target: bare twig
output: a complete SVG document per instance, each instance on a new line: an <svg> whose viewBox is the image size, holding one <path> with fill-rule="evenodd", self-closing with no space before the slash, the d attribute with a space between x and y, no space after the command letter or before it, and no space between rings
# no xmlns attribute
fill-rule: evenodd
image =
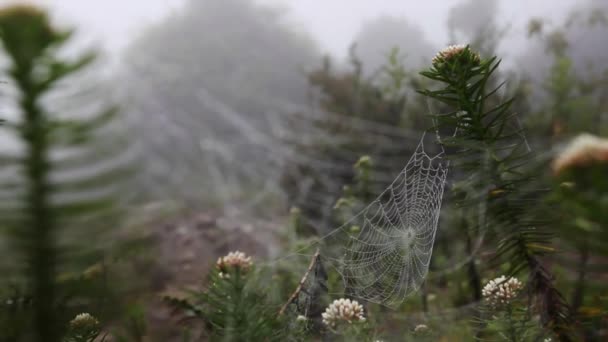
<svg viewBox="0 0 608 342"><path fill-rule="evenodd" d="M279 318L283 315L289 305L293 303L296 299L303 288L304 284L308 278L309 275L317 263L320 256L320 251L317 247L317 249L312 257L309 265L305 273L299 283L297 287L288 300L281 308L278 314Z"/></svg>

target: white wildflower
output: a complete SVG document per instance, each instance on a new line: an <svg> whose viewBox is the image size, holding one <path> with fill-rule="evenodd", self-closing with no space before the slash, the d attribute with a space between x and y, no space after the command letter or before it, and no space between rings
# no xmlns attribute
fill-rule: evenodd
<svg viewBox="0 0 608 342"><path fill-rule="evenodd" d="M482 290L482 294L485 300L494 308L509 304L512 299L516 297L523 286L519 280L515 278L507 278L503 275L488 282Z"/></svg>
<svg viewBox="0 0 608 342"><path fill-rule="evenodd" d="M88 331L97 329L99 325L99 321L93 316L88 313L81 313L74 317L70 322L70 326L72 330L77 331Z"/></svg>
<svg viewBox="0 0 608 342"><path fill-rule="evenodd" d="M608 139L600 138L590 134L581 134L572 141L557 157L553 162L552 167L555 174L559 174L568 169L575 167L583 167L595 163L608 163Z"/></svg>
<svg viewBox="0 0 608 342"><path fill-rule="evenodd" d="M429 329L427 325L424 324L420 324L416 326L414 330L415 333L424 333L428 331Z"/></svg>
<svg viewBox="0 0 608 342"><path fill-rule="evenodd" d="M462 44L456 45L451 45L438 52L432 60L432 64L436 66L442 63L451 61L455 56L462 54L461 53L466 50L467 46ZM479 54L471 52L471 55L470 55L475 63L479 63L480 59Z"/></svg>
<svg viewBox="0 0 608 342"><path fill-rule="evenodd" d="M251 257L239 251L234 251L236 252L231 252L227 255L223 257L218 258L217 263L217 267L220 272L219 274L220 278L228 278L228 274L229 270L234 269L238 269L242 272L246 272L252 265Z"/></svg>
<svg viewBox="0 0 608 342"><path fill-rule="evenodd" d="M348 299L341 298L336 300L327 307L326 311L322 315L324 325L334 328L341 320L349 323L358 322L364 322L365 320L363 306L358 303L357 301Z"/></svg>
<svg viewBox="0 0 608 342"><path fill-rule="evenodd" d="M308 320L308 318L306 316L302 315L298 315L296 319L296 321L300 322L304 322Z"/></svg>

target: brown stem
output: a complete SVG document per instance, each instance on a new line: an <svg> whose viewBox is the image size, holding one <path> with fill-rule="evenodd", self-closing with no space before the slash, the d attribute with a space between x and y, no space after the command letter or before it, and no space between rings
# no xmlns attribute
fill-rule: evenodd
<svg viewBox="0 0 608 342"><path fill-rule="evenodd" d="M281 308L278 314L279 318L283 315L289 305L293 303L296 299L303 288L303 286L312 270L317 263L320 256L320 251L318 248L315 253L311 259L310 263L305 273L299 283L297 287L288 300Z"/></svg>

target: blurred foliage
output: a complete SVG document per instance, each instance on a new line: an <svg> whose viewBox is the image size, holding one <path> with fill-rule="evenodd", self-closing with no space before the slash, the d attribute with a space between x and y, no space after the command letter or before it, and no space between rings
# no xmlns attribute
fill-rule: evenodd
<svg viewBox="0 0 608 342"><path fill-rule="evenodd" d="M112 289L108 285L106 263L113 237L107 232L116 225L120 214L118 197L121 175L126 175L127 167L111 147L124 146L115 125L116 107L98 108L91 112L67 112L61 101L78 71L91 64L95 54L89 53L70 59L63 57L61 51L73 33L54 28L45 13L34 7L17 5L0 10L0 41L8 62L3 74L14 91L5 101L16 109L14 118L8 117L1 129L7 141L18 144L19 148L3 150L0 191L3 200L0 206L2 260L0 264L3 274L0 284L0 328L2 341L59 341L70 318L85 308L100 312L111 312ZM70 99L72 105L78 105L77 99ZM108 136L114 145L106 144Z"/></svg>
<svg viewBox="0 0 608 342"><path fill-rule="evenodd" d="M235 266L221 272L215 270L209 273L208 289L193 290L185 299L170 297L165 298L172 306L185 311L187 315L204 323L209 334L207 338L212 341L289 341L288 337L296 333L282 326L274 306L269 305L268 293L262 289L256 288L257 284L249 281L254 270ZM195 341L204 338L203 336L195 336Z"/></svg>
<svg viewBox="0 0 608 342"><path fill-rule="evenodd" d="M537 102L529 104L534 110L524 118L525 127L531 131L530 140L536 148L545 148L549 145L560 147L579 133L589 133L604 136L608 133L608 70L603 63L601 54L590 55L590 63L583 68L578 49L584 41L591 41L608 28L601 19L606 13L606 9L596 9L573 12L563 26L555 27L537 18L529 25L531 37L542 43L548 53L549 73L535 95L529 98ZM555 258L561 272L557 282L565 294L570 294L570 303L579 323L578 328L586 340L595 340L606 326L601 324L601 317L605 318L608 306L597 286L602 282L602 259L605 254L604 235L608 222L604 214L606 188L604 182L606 171L602 166L590 169L580 168L556 177L547 173L546 177L552 179L551 186L553 190L547 196L555 220L553 224L556 235L555 245L561 252ZM578 31L579 38L574 38Z"/></svg>
<svg viewBox="0 0 608 342"><path fill-rule="evenodd" d="M556 229L559 229L560 237L555 243L564 251L558 260L559 264L566 273L561 277L560 281L571 295L570 302L580 324L580 329L588 340L600 338L599 333L606 326L600 322L608 315L608 305L603 288L605 273L605 259L608 254L608 215L605 209L608 204L608 184L605 177L608 172L608 159L603 158L589 164L571 167L566 170L554 175L554 184L552 193L548 197L548 201L558 213L559 221L556 222ZM607 143L602 153L607 153Z"/></svg>
<svg viewBox="0 0 608 342"><path fill-rule="evenodd" d="M604 66L595 66L595 72L586 73L576 67L575 62L570 55L571 45L567 38L567 27L559 27L549 31L543 21L538 18L530 22L529 29L530 35L536 40L540 40L547 50L549 55L547 60L552 61L548 74L540 89L543 95L538 94L530 99L537 102L529 105L536 110L524 117L527 128L536 133L531 136L532 141L542 144L547 142L558 143L581 132L586 132L603 135L608 134L608 122L605 117L608 106L608 69ZM605 12L590 12L590 18ZM540 95L543 102L537 103ZM608 28L605 24L604 29Z"/></svg>
<svg viewBox="0 0 608 342"><path fill-rule="evenodd" d="M510 110L511 100L489 106L486 101L499 91L500 85L494 87L488 82L500 63L495 57L481 60L477 53L467 47L454 49L450 54L433 61L432 68L421 73L426 77L442 83L440 90L423 90L422 94L453 107L452 111L438 116L439 124L453 127L456 131L455 136L442 139L443 144L455 150L447 155L455 161L452 165L465 171L464 178L456 181L454 186L463 190L463 196L456 204L462 207L473 207L479 209L471 213L479 234L488 233L496 249L495 259L510 263L510 274L516 274L527 269L529 277L529 286L537 301L536 309L541 315L543 325L552 330L562 339L569 339L572 318L566 301L554 285L551 273L543 264L540 258L553 249L550 245L550 232L546 229L547 221L536 214L535 210L530 210L528 204L539 200L535 170L530 168L534 161L522 131Z"/></svg>
<svg viewBox="0 0 608 342"><path fill-rule="evenodd" d="M404 68L402 51L394 48L388 56L389 63L373 76L367 77L363 75L361 62L352 46L350 58L351 70L346 72L335 71L329 58L325 58L323 67L309 74L309 82L319 93L320 114L318 118L311 118L313 126L318 129L321 138L296 142L296 152L313 159L316 163L298 163L286 166L282 181L283 188L287 193L289 204L300 208L308 230L323 232L336 225L331 210L342 191L343 186L353 181L352 165L364 154L373 156L378 166L372 170L369 179L373 181L368 190L370 194L379 194L402 168L402 156L410 154L417 146L419 130L424 130L430 126L423 114L428 111L424 103L411 99L412 95L405 90L411 85L421 82ZM302 189L302 184L307 184L306 188Z"/></svg>

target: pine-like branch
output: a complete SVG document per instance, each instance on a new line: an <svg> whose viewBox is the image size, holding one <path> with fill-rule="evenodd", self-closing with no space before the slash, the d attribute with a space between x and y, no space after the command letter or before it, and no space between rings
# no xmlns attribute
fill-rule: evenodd
<svg viewBox="0 0 608 342"><path fill-rule="evenodd" d="M570 323L570 310L563 297L554 286L552 276L542 264L539 258L551 251L550 242L551 235L544 229L547 222L537 218L530 203L540 200L542 193L535 187L537 176L533 167L533 154L526 149L527 145L520 127L515 124L514 115L509 111L514 99L496 102L496 95L503 84L492 86L493 76L500 64L496 57L481 61L478 55L467 47L453 47L440 53L435 59L431 69L422 73L426 77L443 83L444 87L438 90L424 90L419 92L454 108L453 112L437 116L438 124L456 130L455 136L443 138L443 143L451 149L450 156L468 184L469 191L460 202L460 206L478 206L480 210L476 212L479 231L491 232L498 240L496 259L509 260L512 274L528 269L529 284L538 301L544 325L566 341L569 335L567 330Z"/></svg>

